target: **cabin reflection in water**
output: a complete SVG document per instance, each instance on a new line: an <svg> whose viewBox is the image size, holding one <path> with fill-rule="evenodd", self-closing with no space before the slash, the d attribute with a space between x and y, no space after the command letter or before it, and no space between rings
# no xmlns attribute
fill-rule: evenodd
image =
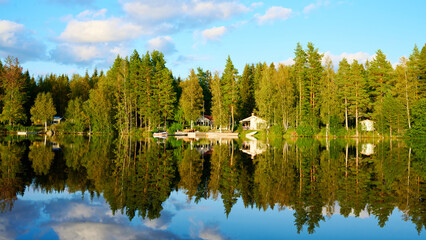
<svg viewBox="0 0 426 240"><path fill-rule="evenodd" d="M254 158L254 157L265 152L267 148L267 145L263 142L255 140L251 140L249 141L245 141L243 142L240 150L244 153L250 155L253 160Z"/></svg>
<svg viewBox="0 0 426 240"><path fill-rule="evenodd" d="M373 153L374 155L374 151L375 145L370 143L363 143L361 146L361 154L368 156L372 155Z"/></svg>

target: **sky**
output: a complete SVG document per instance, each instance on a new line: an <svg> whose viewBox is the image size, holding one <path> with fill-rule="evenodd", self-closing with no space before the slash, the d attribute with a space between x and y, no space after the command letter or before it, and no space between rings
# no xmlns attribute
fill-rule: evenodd
<svg viewBox="0 0 426 240"><path fill-rule="evenodd" d="M164 53L168 68L172 70L175 77L187 78L191 69L199 67L212 71L223 71L228 55L241 75L245 65L259 62L291 64L294 57L294 50L299 41L305 49L309 41L326 56L330 57L335 65L344 57L350 60L356 59L363 63L369 59L373 59L376 51L381 49L393 65L397 64L402 56L409 57L416 43L420 50L426 43L425 19L426 0L286 0L277 1L219 0L7 0L0 0L0 59L4 60L8 56L17 57L24 69L28 69L31 75L84 73L87 69L91 73L95 68L107 71L117 56L130 56L135 49L141 55L155 49Z"/></svg>

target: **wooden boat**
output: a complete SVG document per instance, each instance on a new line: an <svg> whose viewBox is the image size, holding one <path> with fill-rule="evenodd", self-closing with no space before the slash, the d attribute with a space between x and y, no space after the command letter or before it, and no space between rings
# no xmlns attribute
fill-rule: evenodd
<svg viewBox="0 0 426 240"><path fill-rule="evenodd" d="M155 132L157 133L153 133L153 137L156 138L166 138L168 136L168 132Z"/></svg>

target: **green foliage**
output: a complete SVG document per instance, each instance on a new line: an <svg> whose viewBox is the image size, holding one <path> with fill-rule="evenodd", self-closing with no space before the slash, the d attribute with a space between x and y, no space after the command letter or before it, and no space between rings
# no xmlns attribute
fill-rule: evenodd
<svg viewBox="0 0 426 240"><path fill-rule="evenodd" d="M174 133L179 130L181 131L183 130L183 126L179 123L174 123L168 128L168 132L170 133Z"/></svg>
<svg viewBox="0 0 426 240"><path fill-rule="evenodd" d="M201 116L203 105L203 98L202 89L199 83L198 78L195 74L194 70L192 68L190 75L187 80L181 83L182 91L182 95L180 99L180 106L183 111L185 120L190 124L196 121L197 118Z"/></svg>
<svg viewBox="0 0 426 240"><path fill-rule="evenodd" d="M12 125L15 123L23 122L28 118L25 114L24 108L23 104L25 103L26 93L22 90L24 90L24 86L25 80L22 76L22 67L20 66L17 58L7 57L5 62L0 73L1 87L4 93L1 99L2 100L3 108L0 116L0 120L4 123L9 123L7 124Z"/></svg>
<svg viewBox="0 0 426 240"><path fill-rule="evenodd" d="M412 118L413 122L412 127L407 133L408 136L416 138L422 138L426 137L426 99L422 99L413 107L412 112Z"/></svg>
<svg viewBox="0 0 426 240"><path fill-rule="evenodd" d="M81 98L77 97L76 99L72 100L70 100L67 108L65 117L66 119L66 123L65 128L67 131L76 132L83 132L88 127L90 119L86 112L84 110L83 102Z"/></svg>
<svg viewBox="0 0 426 240"><path fill-rule="evenodd" d="M303 124L305 125L299 125L296 130L296 131L298 135L299 136L310 137L315 135L314 129L313 129L311 125Z"/></svg>
<svg viewBox="0 0 426 240"><path fill-rule="evenodd" d="M56 111L51 94L49 93L51 92L45 93L43 92L38 94L33 107L31 109L31 121L36 124L39 123L44 123L46 126L48 121L52 121L53 120L53 116L56 115Z"/></svg>

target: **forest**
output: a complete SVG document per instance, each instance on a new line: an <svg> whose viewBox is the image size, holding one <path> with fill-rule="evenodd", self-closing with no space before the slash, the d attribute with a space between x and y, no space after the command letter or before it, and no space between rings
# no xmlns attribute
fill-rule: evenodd
<svg viewBox="0 0 426 240"><path fill-rule="evenodd" d="M360 121L366 119L374 120L376 134L392 137L399 136L419 137L426 136L426 97L426 43L421 50L415 45L408 58L402 56L395 69L380 49L372 60L362 64L356 60L350 61L344 58L338 63L334 63L310 43L304 48L299 42L294 50L294 65L258 63L246 64L241 75L228 55L223 72L213 72L200 68L192 69L186 79L173 76L172 70L168 68L163 54L155 50L141 55L135 49L130 57L117 56L113 64L106 72L95 69L92 73L65 75L50 74L35 77L21 67L17 58L9 57L0 61L0 118L3 131L13 131L25 126L44 125L46 130L54 115L64 117L65 121L55 128L59 131L68 132L113 133L121 135L136 135L154 131L193 128L193 124L201 115L212 115L214 128L235 131L243 130L238 121L254 114L268 121L266 132L281 135L292 133L299 136L327 135L336 136L361 136Z"/></svg>

